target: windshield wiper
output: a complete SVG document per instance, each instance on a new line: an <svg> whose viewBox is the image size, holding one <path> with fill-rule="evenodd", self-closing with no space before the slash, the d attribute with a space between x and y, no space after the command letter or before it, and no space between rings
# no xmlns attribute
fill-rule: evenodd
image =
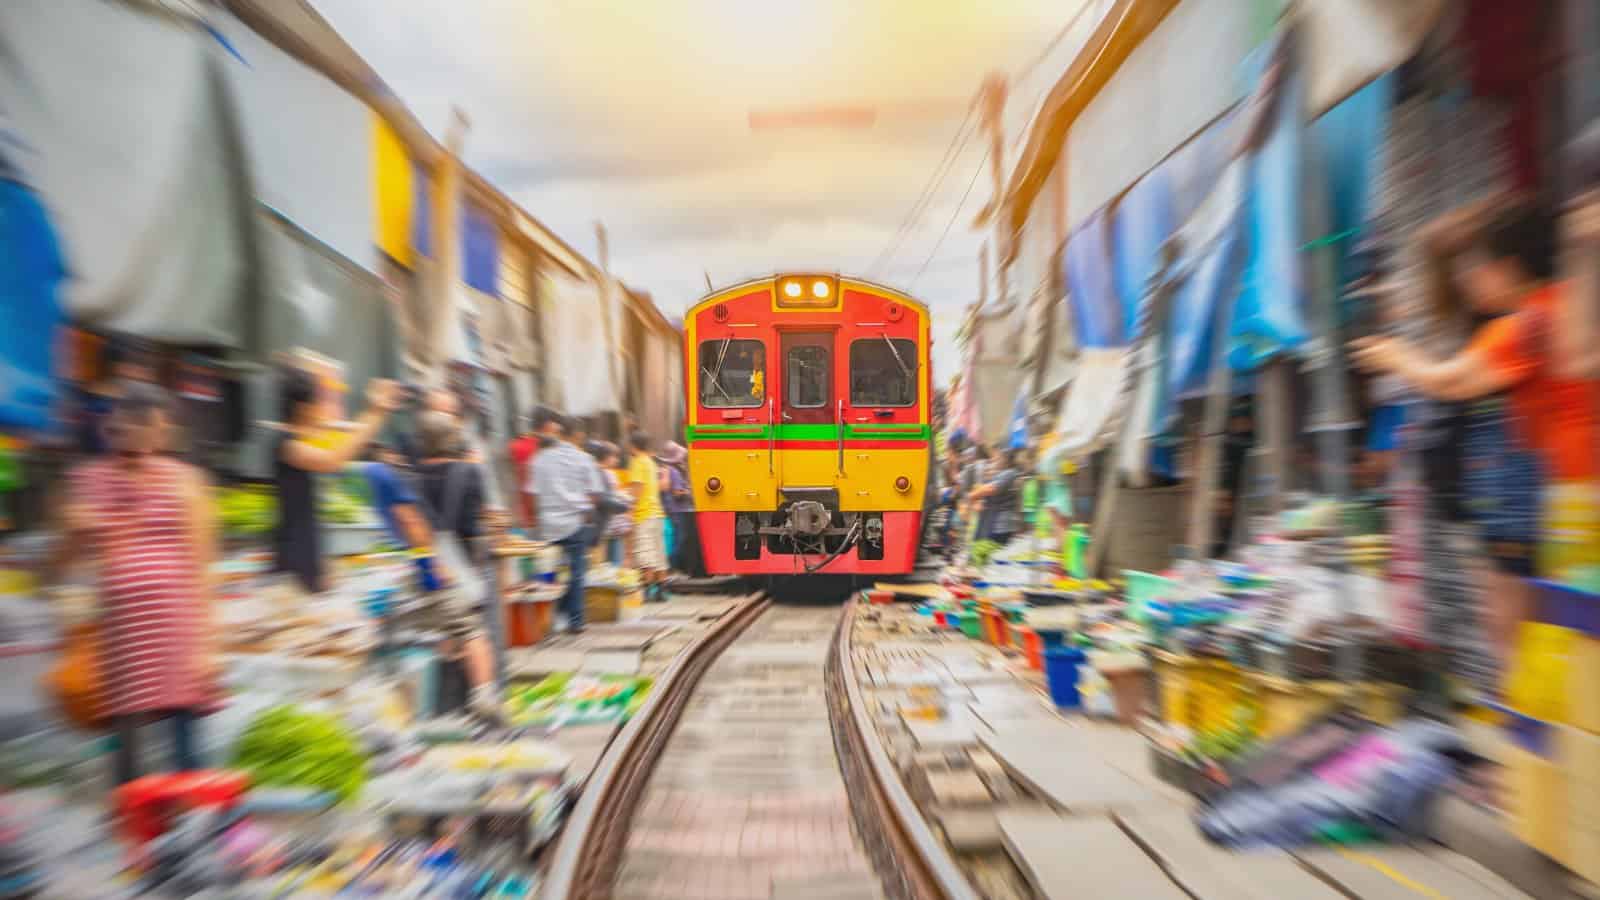
<svg viewBox="0 0 1600 900"><path fill-rule="evenodd" d="M891 340L885 332L880 335L890 349L893 356L903 375L909 378L913 374L911 369L904 363L892 339Z"/></svg>
<svg viewBox="0 0 1600 900"><path fill-rule="evenodd" d="M701 372L706 375L711 385L731 403L737 403L737 401L720 382L710 370L702 365Z"/></svg>
<svg viewBox="0 0 1600 900"><path fill-rule="evenodd" d="M714 369L707 373L713 383L730 402L736 402L734 398L720 382L720 376L731 341L731 337L724 337L719 348L717 360ZM702 372L706 371L702 365Z"/></svg>

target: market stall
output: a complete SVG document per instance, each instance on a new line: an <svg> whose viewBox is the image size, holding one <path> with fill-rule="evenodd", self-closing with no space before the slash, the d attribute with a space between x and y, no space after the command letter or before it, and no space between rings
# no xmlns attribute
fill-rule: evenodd
<svg viewBox="0 0 1600 900"><path fill-rule="evenodd" d="M68 724L62 712L62 640L93 619L94 593L83 585L42 591L31 577L52 545L48 536L6 543L0 639L7 660L36 659L41 688L22 703L8 703L0 736L0 784L20 792L0 801L0 819L23 818L26 826L0 834L0 867L18 842L50 841L51 851L27 855L26 876L54 886L78 884L73 873L92 873L99 883L162 889L183 897L207 885L240 883L262 891L421 888L445 894L452 885L487 882L502 897L527 897L538 882L532 856L559 828L570 796L618 728L633 715L683 641L726 609L676 611L684 616L641 619L636 572L597 565L587 594L589 619L596 624L583 637L550 641L550 606L567 588L559 551L505 534L498 519L481 581L494 587L489 615L506 626L486 628L499 650L502 689L493 708L468 707L459 648L424 615L417 556L393 549L371 513L364 479L354 472L329 479L321 517L331 530L345 529L348 544L332 562L331 589L315 596L269 571L271 556L261 545L276 518L274 492L263 486L226 487L216 494L227 550L217 567L221 705L199 728L200 750L211 771L150 776L113 791L108 779L115 739ZM140 734L149 760L165 758L170 738L160 722ZM103 807L108 795L117 814L108 821L81 813Z"/></svg>

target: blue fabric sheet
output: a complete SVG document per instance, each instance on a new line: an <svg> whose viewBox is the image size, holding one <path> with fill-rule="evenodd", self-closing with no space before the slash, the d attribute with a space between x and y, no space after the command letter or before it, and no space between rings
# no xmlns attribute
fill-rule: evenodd
<svg viewBox="0 0 1600 900"><path fill-rule="evenodd" d="M498 296L499 235L493 220L487 212L475 204L468 202L463 204L462 239L462 276L466 284L475 289L492 296Z"/></svg>
<svg viewBox="0 0 1600 900"><path fill-rule="evenodd" d="M0 321L6 324L0 331L0 427L46 432L55 426L52 414L57 398L58 386L54 376L53 354L64 315L59 290L67 271L57 236L40 201L30 189L16 181L0 179Z"/></svg>
<svg viewBox="0 0 1600 900"><path fill-rule="evenodd" d="M1122 346L1126 343L1120 300L1117 295L1112 266L1108 211L1102 210L1092 214L1070 237L1062 260L1076 339L1082 348L1102 348Z"/></svg>
<svg viewBox="0 0 1600 900"><path fill-rule="evenodd" d="M1388 74L1368 85L1328 111L1311 125L1307 137L1318 145L1329 200L1327 221L1324 226L1326 236L1344 236L1339 242L1336 274L1339 284L1348 284L1355 274L1348 265L1355 235L1367 221L1375 200L1373 193L1378 187L1379 158L1393 103L1396 75Z"/></svg>
<svg viewBox="0 0 1600 900"><path fill-rule="evenodd" d="M1113 242L1112 246L1113 268L1126 340L1131 342L1135 337L1135 321L1140 302L1160 264L1161 248L1171 236L1177 223L1172 214L1171 178L1166 167L1161 165L1132 186L1115 205L1112 221Z"/></svg>
<svg viewBox="0 0 1600 900"><path fill-rule="evenodd" d="M1254 370L1277 356L1300 347L1309 337L1305 315L1305 292L1301 249L1304 239L1301 204L1305 181L1301 93L1302 76L1293 67L1285 74L1269 134L1250 157L1245 220L1247 254L1241 292L1236 303L1230 336L1229 363L1237 371ZM1250 63L1258 71L1277 50L1277 41L1270 41L1253 54Z"/></svg>

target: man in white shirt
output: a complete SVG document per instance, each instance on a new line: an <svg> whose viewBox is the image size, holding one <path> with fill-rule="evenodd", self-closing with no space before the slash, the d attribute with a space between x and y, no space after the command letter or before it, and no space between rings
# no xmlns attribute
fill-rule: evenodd
<svg viewBox="0 0 1600 900"><path fill-rule="evenodd" d="M558 606L572 632L584 630L584 586L589 550L593 543L594 513L600 499L607 491L607 482L592 456L570 442L571 426L566 418L548 409L542 409L536 414L535 429L555 443L537 453L531 462L527 483L532 526L540 539L560 547L565 555L569 573L568 587Z"/></svg>

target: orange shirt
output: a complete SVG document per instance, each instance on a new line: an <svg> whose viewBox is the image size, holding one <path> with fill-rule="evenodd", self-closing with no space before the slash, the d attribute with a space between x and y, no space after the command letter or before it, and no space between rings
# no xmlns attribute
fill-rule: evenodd
<svg viewBox="0 0 1600 900"><path fill-rule="evenodd" d="M1480 329L1466 350L1510 381L1509 395L1518 433L1529 447L1541 454L1547 476L1558 481L1593 480L1600 476L1600 382L1558 377L1552 357L1551 331L1564 286L1554 283L1529 295L1517 311L1499 318Z"/></svg>

